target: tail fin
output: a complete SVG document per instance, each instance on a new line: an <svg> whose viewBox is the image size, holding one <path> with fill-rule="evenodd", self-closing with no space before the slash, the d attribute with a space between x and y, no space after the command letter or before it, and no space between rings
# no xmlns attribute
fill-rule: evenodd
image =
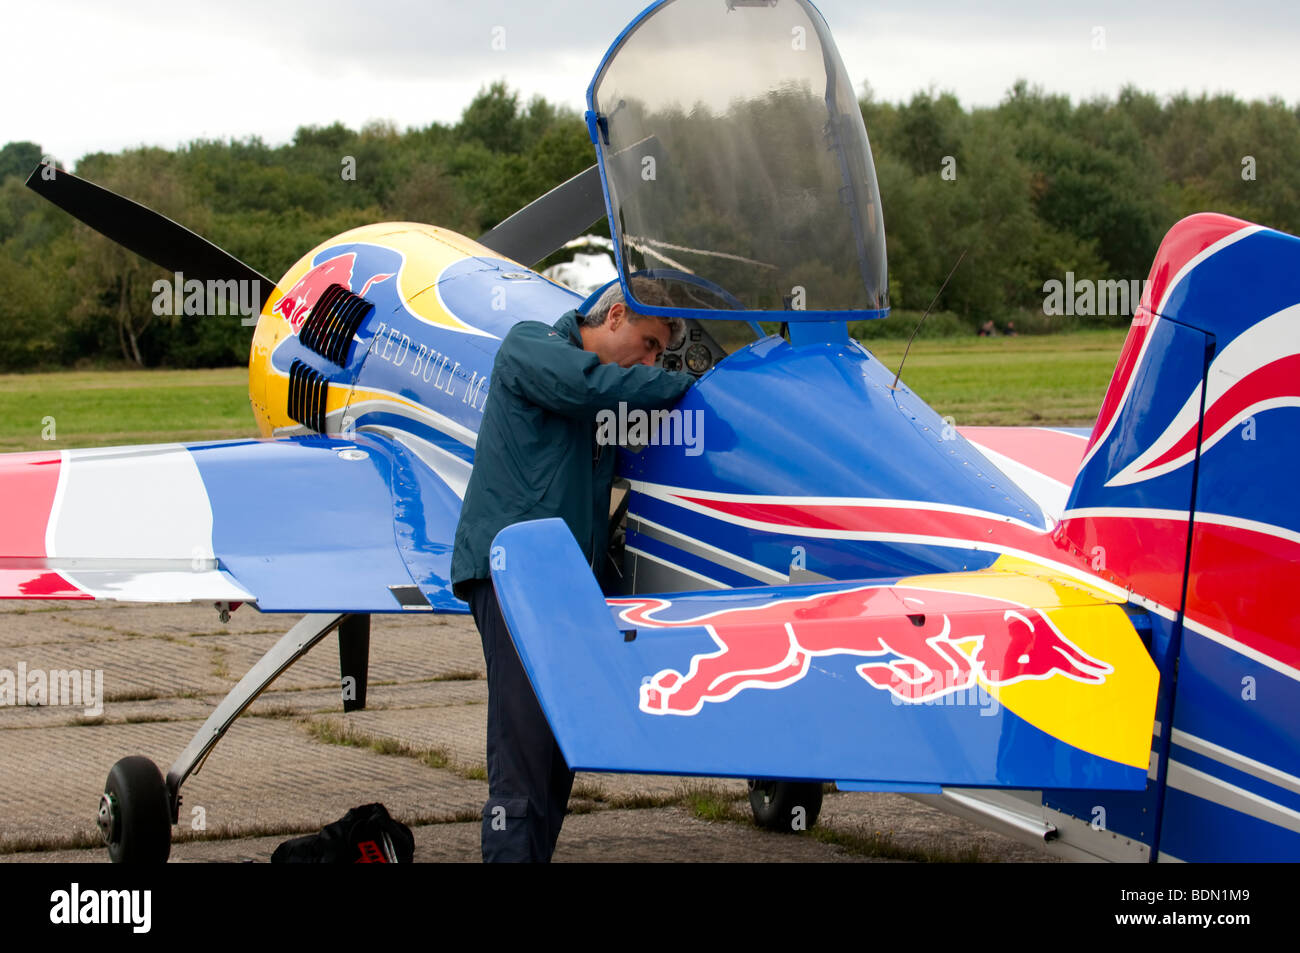
<svg viewBox="0 0 1300 953"><path fill-rule="evenodd" d="M1223 215L1197 214L1178 222L1162 241L1055 538L1059 544L1087 558L1095 571L1172 614L1186 613L1186 621L1250 644L1262 640L1300 662L1300 636L1285 601L1290 593L1284 579L1300 559L1300 506L1295 487L1300 445L1300 239Z"/></svg>

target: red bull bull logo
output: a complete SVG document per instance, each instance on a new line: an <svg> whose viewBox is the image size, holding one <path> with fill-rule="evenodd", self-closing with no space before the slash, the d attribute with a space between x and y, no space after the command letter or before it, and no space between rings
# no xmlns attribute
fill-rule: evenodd
<svg viewBox="0 0 1300 953"><path fill-rule="evenodd" d="M1093 658L1065 637L1043 612L999 598L908 587L866 586L671 620L661 617L672 601L655 598L610 600L624 622L647 628L703 626L719 649L693 656L685 673L664 668L640 685L640 710L650 714L696 715L706 702L725 702L747 688L781 689L805 677L814 657L849 654L873 659L856 666L856 673L875 689L888 691L898 704L932 703L952 693L1060 676L1084 683L1099 684L1114 670L1106 662Z"/></svg>
<svg viewBox="0 0 1300 953"><path fill-rule="evenodd" d="M285 319L296 334L309 315L312 307L331 284L338 284L351 291L356 257L356 252L348 252L330 258L316 265L300 278L272 309L273 313ZM371 286L392 277L392 273L373 275L358 293L363 297Z"/></svg>

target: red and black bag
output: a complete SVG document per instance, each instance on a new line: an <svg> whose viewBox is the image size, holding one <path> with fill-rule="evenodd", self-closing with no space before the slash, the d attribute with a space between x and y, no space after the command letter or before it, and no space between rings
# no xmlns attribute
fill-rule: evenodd
<svg viewBox="0 0 1300 953"><path fill-rule="evenodd" d="M411 863L414 855L414 838L409 828L392 818L380 802L351 809L340 819L324 827L320 833L294 838L279 845L271 857L272 863Z"/></svg>

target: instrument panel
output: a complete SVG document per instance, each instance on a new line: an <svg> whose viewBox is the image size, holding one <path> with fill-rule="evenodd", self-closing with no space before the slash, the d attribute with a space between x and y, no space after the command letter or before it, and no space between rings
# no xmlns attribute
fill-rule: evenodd
<svg viewBox="0 0 1300 953"><path fill-rule="evenodd" d="M686 371L698 378L709 370L728 353L709 333L701 322L695 319L685 319L686 333L681 343L675 348L666 349L661 356L661 365L664 369L672 371Z"/></svg>

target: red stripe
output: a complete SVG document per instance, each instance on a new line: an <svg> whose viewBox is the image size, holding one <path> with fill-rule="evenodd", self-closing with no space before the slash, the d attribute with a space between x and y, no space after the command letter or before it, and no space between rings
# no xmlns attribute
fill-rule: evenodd
<svg viewBox="0 0 1300 953"><path fill-rule="evenodd" d="M46 557L45 540L60 473L60 454L55 452L0 454L0 557ZM34 568L0 569L0 598L55 599L89 599L93 597L73 586L56 572Z"/></svg>
<svg viewBox="0 0 1300 953"><path fill-rule="evenodd" d="M1179 221L1166 234L1152 264L1145 290L1099 412L1097 423L1088 442L1088 451L1104 432L1120 409L1120 400L1136 367L1136 360L1149 329L1152 314L1159 305L1174 278L1196 255L1227 236L1251 224L1242 220L1215 213L1198 213Z"/></svg>
<svg viewBox="0 0 1300 953"><path fill-rule="evenodd" d="M1176 611L1181 606L1183 577L1187 550L1187 520L1126 515L1073 517L1060 522L1054 534L1058 545L1066 547L1099 576Z"/></svg>
<svg viewBox="0 0 1300 953"><path fill-rule="evenodd" d="M1000 517L987 517L920 508L838 504L732 502L678 495L679 498L709 509L736 517L794 529L819 529L863 533L883 533L934 537L951 541L958 546L975 542L995 547L1021 550L1058 560L1067 555L1056 549L1050 536L1045 533L1008 523Z"/></svg>
<svg viewBox="0 0 1300 953"><path fill-rule="evenodd" d="M94 599L91 595L76 588L56 572L34 569L0 569L0 599L8 598L25 599Z"/></svg>
<svg viewBox="0 0 1300 953"><path fill-rule="evenodd" d="M1300 561L1300 543L1246 528L1199 522L1194 527L1192 572L1188 590L1188 617L1288 665L1300 669L1300 619L1295 610L1297 566Z"/></svg>
<svg viewBox="0 0 1300 953"><path fill-rule="evenodd" d="M1185 218L1174 225L1166 235L1158 250L1149 274L1148 296L1144 295L1142 304L1153 311L1163 299L1173 278L1194 258L1207 248L1231 234L1251 224L1245 221L1217 213L1198 213Z"/></svg>
<svg viewBox="0 0 1300 953"><path fill-rule="evenodd" d="M28 556L44 558L46 532L57 486L60 467L60 455L56 452L0 454L0 555L8 557Z"/></svg>
<svg viewBox="0 0 1300 953"><path fill-rule="evenodd" d="M963 427L958 429L962 436L1068 486L1072 484L1085 450L1086 442L1073 435L1045 429L1008 427Z"/></svg>
<svg viewBox="0 0 1300 953"><path fill-rule="evenodd" d="M1300 397L1300 355L1289 355L1265 365L1235 383L1205 412L1204 436L1208 439L1229 423L1240 412L1258 403L1282 396ZM1139 473L1189 454L1195 448L1197 431L1194 427L1161 456L1141 468Z"/></svg>
<svg viewBox="0 0 1300 953"><path fill-rule="evenodd" d="M1153 317L1148 309L1140 306L1136 311L1100 409L1097 421L1087 444L1089 451L1104 432L1120 409L1120 402L1134 370Z"/></svg>

